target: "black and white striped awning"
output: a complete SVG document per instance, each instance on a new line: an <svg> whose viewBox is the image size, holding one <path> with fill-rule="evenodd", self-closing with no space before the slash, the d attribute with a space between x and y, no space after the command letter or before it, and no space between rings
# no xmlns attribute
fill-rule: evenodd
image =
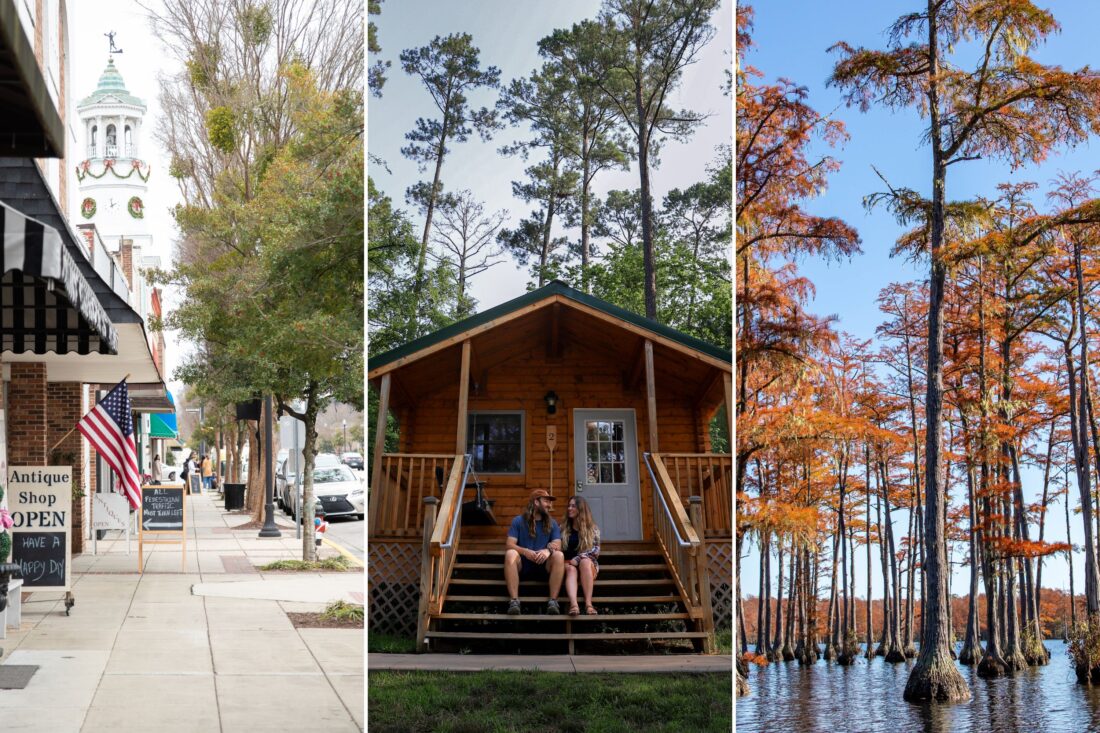
<svg viewBox="0 0 1100 733"><path fill-rule="evenodd" d="M0 259L0 352L45 354L49 352L87 354L92 353L117 354L117 334L106 312L63 244L62 236L57 230L23 214L0 202L0 234L3 238Z"/></svg>

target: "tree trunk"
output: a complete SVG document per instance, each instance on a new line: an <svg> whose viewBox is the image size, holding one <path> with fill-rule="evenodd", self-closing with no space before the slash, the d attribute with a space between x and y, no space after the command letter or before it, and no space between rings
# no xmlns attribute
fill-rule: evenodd
<svg viewBox="0 0 1100 733"><path fill-rule="evenodd" d="M913 639L915 575L917 563L916 559L919 555L919 541L914 541L917 531L913 525L920 522L919 512L916 508L916 496L911 496L909 516L909 522L908 537L910 541L906 556L907 561L906 578L906 590L904 632L902 643L902 650L907 658L915 658L917 654Z"/></svg>
<svg viewBox="0 0 1100 733"><path fill-rule="evenodd" d="M775 621L775 635L771 645L768 649L769 659L780 659L780 651L783 644L785 629L783 612L784 580L784 546L782 537L777 537L777 556L778 576Z"/></svg>
<svg viewBox="0 0 1100 733"><path fill-rule="evenodd" d="M1049 493L1054 444L1056 431L1056 421L1052 420L1050 434L1048 440L1048 447L1044 469L1043 489L1041 503L1042 510L1040 514L1039 527L1039 542L1043 543L1045 532L1045 520L1050 498ZM1040 624L1042 587L1041 583L1044 557L1040 556L1037 560L1033 614L1036 620L1040 641L1043 637ZM1050 658L1048 651L1045 655L1047 662Z"/></svg>
<svg viewBox="0 0 1100 733"><path fill-rule="evenodd" d="M235 450L235 464L234 483L241 483L242 475L243 451L249 428L247 421L237 421L237 428Z"/></svg>
<svg viewBox="0 0 1100 733"><path fill-rule="evenodd" d="M853 663L856 655L851 648L850 637L852 630L850 624L850 601L848 579L849 575L848 562L849 557L845 513L846 485L848 458L847 446L842 449L840 461L838 519L838 527L837 534L841 552L840 564L841 568L841 619L839 637L833 641L837 646L837 663L845 666Z"/></svg>
<svg viewBox="0 0 1100 733"><path fill-rule="evenodd" d="M829 598L827 622L828 632L826 636L824 655L825 659L831 661L835 659L839 642L839 621L836 607L838 602L837 581L837 561L839 533L834 533L833 548L831 558L830 598Z"/></svg>
<svg viewBox="0 0 1100 733"><path fill-rule="evenodd" d="M540 257L539 280L539 287L545 286L552 234L552 226L557 204L557 181L560 159L556 150L553 154L553 173L550 184L550 191L547 201L546 218L544 224Z"/></svg>
<svg viewBox="0 0 1100 733"><path fill-rule="evenodd" d="M1077 302L1076 312L1080 327L1079 390L1077 397L1077 427L1074 437L1075 459L1085 532L1085 582L1086 607L1089 623L1093 622L1100 609L1100 576L1098 572L1092 522L1093 518L1092 494L1087 445L1088 428L1086 399L1089 388L1088 344L1081 248L1078 239L1074 236L1073 241ZM1068 375L1072 402L1074 382L1072 368Z"/></svg>
<svg viewBox="0 0 1100 733"><path fill-rule="evenodd" d="M789 587L788 600L780 651L780 656L783 661L791 661L796 657L792 645L792 641L794 634L794 624L797 605L798 587L798 575L799 565L797 561L797 551L793 544L789 552Z"/></svg>
<svg viewBox="0 0 1100 733"><path fill-rule="evenodd" d="M581 219L581 256L582 292L590 293L589 275L588 271L590 252L589 199L590 177L589 132L586 128L582 137L582 172L580 197Z"/></svg>
<svg viewBox="0 0 1100 733"><path fill-rule="evenodd" d="M871 519L871 464L869 447L865 446L865 479L866 501L865 511L866 527L866 561L867 589L865 618L866 628L866 645L864 656L869 659L874 656L874 647L872 621L872 592Z"/></svg>
<svg viewBox="0 0 1100 733"><path fill-rule="evenodd" d="M317 556L315 541L314 515L315 517L313 476L318 435L316 429L317 417L320 411L318 384L311 379L307 385L304 417L303 474L301 478L303 486L303 503L300 513L303 523L302 539L303 543L303 560L308 561L316 560Z"/></svg>
<svg viewBox="0 0 1100 733"><path fill-rule="evenodd" d="M888 545L888 556L891 573L891 581L894 591L888 623L889 631L886 650L884 657L886 662L895 663L905 661L905 656L900 644L901 633L900 628L900 578L897 563L897 553L893 530L893 525L889 500L889 474L884 460L879 463L882 476L884 521L885 521Z"/></svg>
<svg viewBox="0 0 1100 733"><path fill-rule="evenodd" d="M1070 619L1071 628L1076 630L1077 622L1075 604L1074 574L1073 571L1073 554L1071 550L1067 554L1069 566ZM1068 485L1068 474L1065 483L1065 509L1067 536L1067 541L1072 547L1072 542L1070 516L1070 497Z"/></svg>
<svg viewBox="0 0 1100 733"><path fill-rule="evenodd" d="M980 631L978 625L978 600L979 586L978 557L980 550L977 541L976 510L974 494L974 467L972 463L968 463L967 470L967 488L970 532L969 542L970 560L970 590L969 595L966 634L963 647L958 657L960 663L968 665L976 664L980 656Z"/></svg>
<svg viewBox="0 0 1100 733"><path fill-rule="evenodd" d="M439 144L436 150L436 162L432 186L426 208L425 222L418 257L415 281L415 292L422 292L425 284L425 274L429 240L436 199L440 184L441 168L445 152L445 142L447 137L448 117L445 113ZM408 335L409 340L419 336L419 321L410 325L412 331ZM418 321L423 312L418 308ZM427 299L420 299L421 306Z"/></svg>
<svg viewBox="0 0 1100 733"><path fill-rule="evenodd" d="M943 571L946 559L942 540L945 530L943 523L946 479L942 448L943 418L943 296L947 267L940 257L944 234L944 200L946 168L942 155L938 100L938 79L937 0L928 0L929 58L929 108L933 157L933 176L930 244L932 263L930 281L926 416L926 465L924 476L926 490L924 539L927 545L924 571L929 594L922 600L925 620L919 655L907 681L904 697L907 701L958 701L970 698L969 688L951 658L946 635L947 621L944 605L946 578Z"/></svg>
<svg viewBox="0 0 1100 733"><path fill-rule="evenodd" d="M260 420L256 423L257 427L253 432L250 424L249 436L249 468L246 489L246 507L254 521L264 522L265 489L266 481L265 470L266 466L264 458L267 447L263 443L262 426L264 422L264 411L261 407Z"/></svg>
<svg viewBox="0 0 1100 733"><path fill-rule="evenodd" d="M644 107L642 83L643 77L641 51L635 48L635 90L635 105L637 118L638 162L640 182L642 239L643 243L645 316L651 319L657 319L654 244L648 158L650 139L652 128Z"/></svg>
<svg viewBox="0 0 1100 733"><path fill-rule="evenodd" d="M878 530L880 553L880 563L883 580L883 621L880 640L874 656L884 656L887 648L887 630L890 626L891 606L891 587L887 554L886 531L883 524L882 508L883 504L882 488L884 484L879 480L879 493L876 505L876 517Z"/></svg>

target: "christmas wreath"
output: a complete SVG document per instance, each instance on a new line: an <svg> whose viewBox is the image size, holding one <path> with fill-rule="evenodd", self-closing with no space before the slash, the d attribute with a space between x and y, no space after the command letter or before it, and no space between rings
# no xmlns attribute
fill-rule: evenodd
<svg viewBox="0 0 1100 733"><path fill-rule="evenodd" d="M128 202L128 210L131 216L136 219L142 219L144 216L144 204L138 196L132 196Z"/></svg>
<svg viewBox="0 0 1100 733"><path fill-rule="evenodd" d="M84 218L89 219L95 215L97 208L95 200L90 197L86 197L81 204L81 213Z"/></svg>

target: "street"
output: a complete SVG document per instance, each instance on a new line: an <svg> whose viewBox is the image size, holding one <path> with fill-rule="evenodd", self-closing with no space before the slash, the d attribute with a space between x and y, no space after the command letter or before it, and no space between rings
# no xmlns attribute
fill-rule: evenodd
<svg viewBox="0 0 1100 733"><path fill-rule="evenodd" d="M325 534L329 540L337 543L361 560L364 560L365 530L365 521L354 519L350 517L334 517L328 521L328 528Z"/></svg>

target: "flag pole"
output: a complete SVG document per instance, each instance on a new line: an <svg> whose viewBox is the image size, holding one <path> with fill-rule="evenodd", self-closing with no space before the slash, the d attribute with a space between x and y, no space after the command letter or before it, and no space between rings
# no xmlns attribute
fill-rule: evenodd
<svg viewBox="0 0 1100 733"><path fill-rule="evenodd" d="M52 454L62 442L63 442L78 428L75 424L68 432L51 447L49 453ZM131 376L128 372L119 383L124 382Z"/></svg>

